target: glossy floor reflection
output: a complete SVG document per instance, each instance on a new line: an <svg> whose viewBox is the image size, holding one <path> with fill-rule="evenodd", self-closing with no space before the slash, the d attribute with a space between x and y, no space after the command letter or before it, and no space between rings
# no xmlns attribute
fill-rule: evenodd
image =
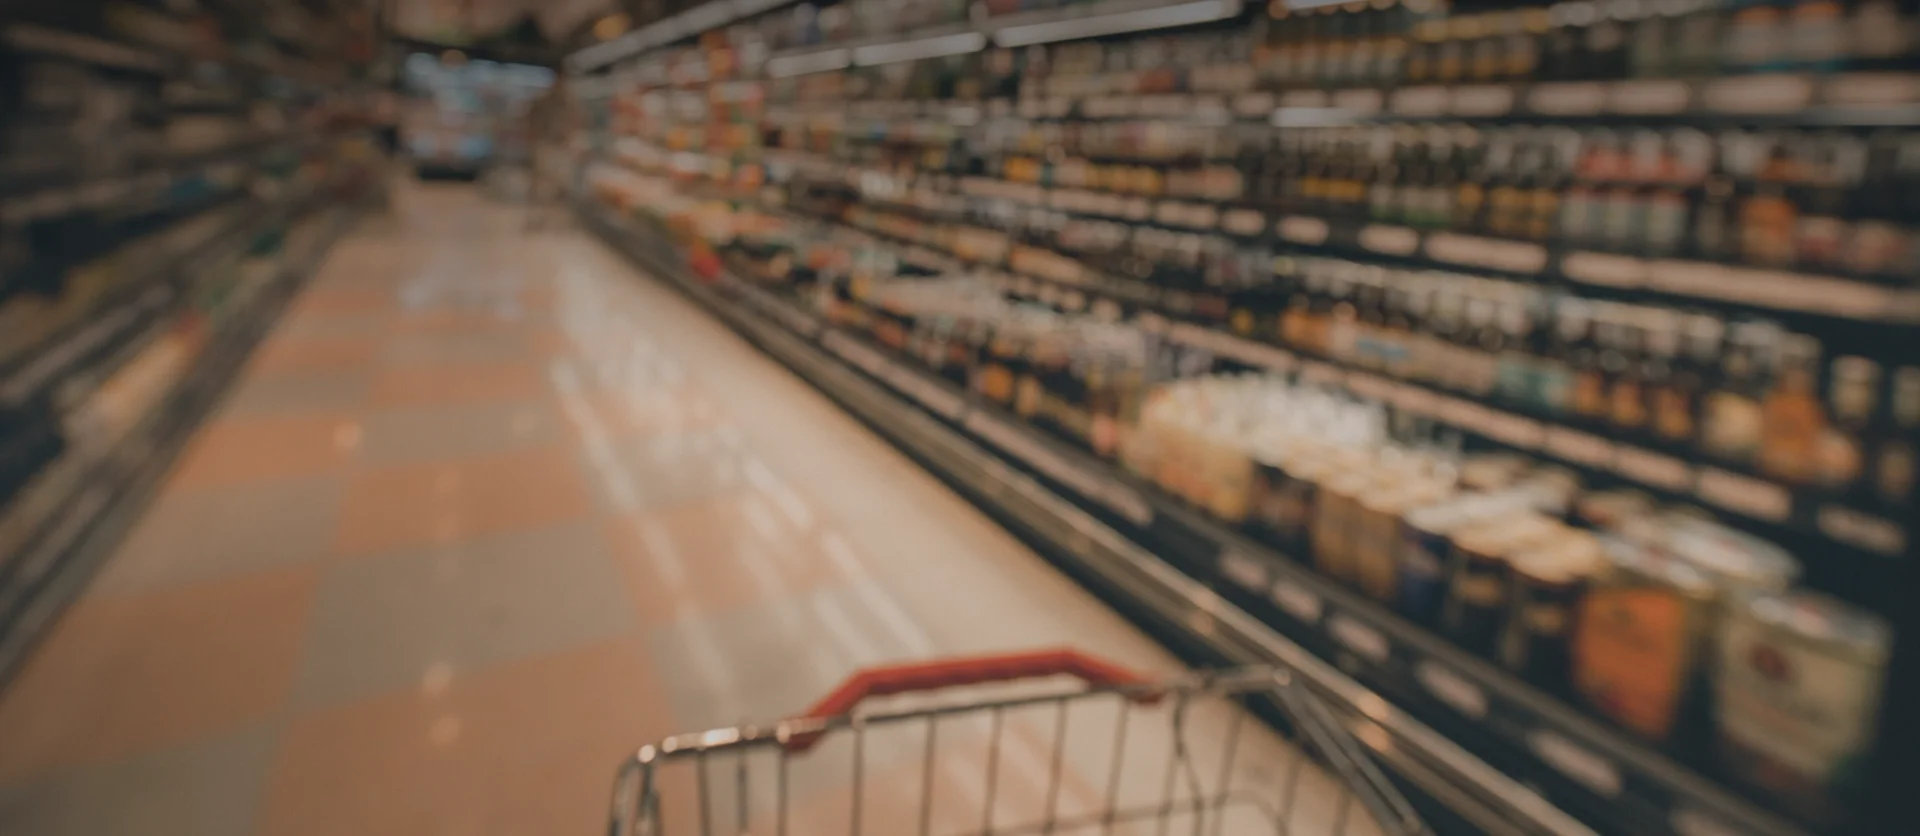
<svg viewBox="0 0 1920 836"><path fill-rule="evenodd" d="M637 745L676 731L775 718L800 709L860 665L1069 643L1155 672L1177 669L1168 655L917 467L721 326L577 230L523 233L521 209L490 204L469 187L415 186L400 191L393 216L372 221L337 247L186 454L141 524L0 700L0 831L11 835L582 834L602 830L614 765ZM844 832L847 751L825 749L794 783L799 832ZM1003 755L1003 804L1032 804L1047 772L1051 715L1014 721ZM1107 772L1082 757L1111 746L1111 707L1100 740L1070 747L1063 805L1097 808ZM907 810L912 744L876 741L865 767L887 771L867 802ZM1278 787L1286 750L1249 723L1239 768ZM980 786L941 775L942 804L974 810L951 820L976 829ZM1140 731L1133 750L1160 770L1171 749ZM977 728L952 732L952 755L982 752ZM870 811L867 832L894 832L902 820ZM1158 799L1158 773L1125 796ZM1316 776L1299 793L1332 799ZM771 801L753 790L756 818Z"/></svg>

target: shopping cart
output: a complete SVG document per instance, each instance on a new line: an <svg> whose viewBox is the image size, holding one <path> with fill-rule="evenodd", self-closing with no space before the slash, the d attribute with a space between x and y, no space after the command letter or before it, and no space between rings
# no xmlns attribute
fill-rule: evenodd
<svg viewBox="0 0 1920 836"><path fill-rule="evenodd" d="M1159 681L1068 649L877 667L853 675L801 716L766 726L742 726L674 736L639 749L617 772L609 835L658 836L671 833L874 834L1044 833L1337 834L1432 834L1420 817L1378 768L1362 745L1285 669L1256 667L1200 672ZM1255 702L1276 710L1284 738L1245 718Z"/></svg>

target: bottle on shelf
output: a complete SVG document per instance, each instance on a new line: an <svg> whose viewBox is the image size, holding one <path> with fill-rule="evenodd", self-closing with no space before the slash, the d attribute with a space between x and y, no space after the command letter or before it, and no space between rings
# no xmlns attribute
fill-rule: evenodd
<svg viewBox="0 0 1920 836"><path fill-rule="evenodd" d="M1770 323L1746 320L1730 327L1723 347L1719 373L1704 399L1699 437L1704 451L1715 457L1742 464L1750 462L1758 455L1764 436L1764 418L1761 404L1770 381L1773 355L1779 338L1778 329Z"/></svg>
<svg viewBox="0 0 1920 836"><path fill-rule="evenodd" d="M1858 355L1836 357L1828 369L1828 407L1832 420L1824 429L1816 459L1817 481L1822 487L1836 491L1846 491L1858 482L1865 469L1865 445L1880 410L1881 367L1872 360Z"/></svg>
<svg viewBox="0 0 1920 836"><path fill-rule="evenodd" d="M1920 366L1899 366L1890 376L1887 406L1878 431L1870 442L1874 457L1872 464L1874 492L1880 501L1891 507L1903 507L1913 498L1916 475L1920 475L1920 457L1916 453L1916 446L1920 444Z"/></svg>
<svg viewBox="0 0 1920 836"><path fill-rule="evenodd" d="M1785 336L1779 343L1774 380L1762 403L1762 438L1757 462L1763 473L1790 483L1814 482L1819 466L1818 449L1826 427L1826 415L1816 387L1822 345L1812 336L1794 334Z"/></svg>

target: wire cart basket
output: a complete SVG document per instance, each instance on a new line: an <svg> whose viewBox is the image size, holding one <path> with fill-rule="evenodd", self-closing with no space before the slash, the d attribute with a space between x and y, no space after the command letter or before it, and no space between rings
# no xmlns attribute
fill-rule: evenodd
<svg viewBox="0 0 1920 836"><path fill-rule="evenodd" d="M1417 812L1379 769L1364 746L1285 668L1249 667L1154 679L1070 649L883 666L855 673L801 716L766 726L742 726L674 736L642 747L618 769L608 836L662 836L666 834L1022 834L1026 833L1229 834L1432 834ZM1290 740L1247 718L1244 702L1270 706Z"/></svg>

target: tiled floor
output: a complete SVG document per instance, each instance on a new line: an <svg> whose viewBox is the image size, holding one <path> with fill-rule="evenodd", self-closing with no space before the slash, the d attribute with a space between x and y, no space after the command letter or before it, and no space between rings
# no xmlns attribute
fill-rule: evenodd
<svg viewBox="0 0 1920 836"><path fill-rule="evenodd" d="M800 709L859 665L1070 643L1152 671L1176 669L1166 654L988 520L782 369L577 230L522 233L520 211L489 204L468 187L403 189L394 213L341 242L186 454L145 519L0 699L0 832L14 836L602 833L613 767L639 744L676 731L774 718ZM877 732L865 755L868 832L891 832L917 810L919 737L886 743ZM794 767L795 832L845 832L850 743L837 739ZM1046 780L1052 712L1008 721L999 804L1037 809ZM941 770L935 824L979 828L981 775ZM1092 809L1107 771L1082 763L1083 742L1069 751L1062 809ZM1240 769L1278 787L1285 752L1248 724ZM984 756L981 726L942 727L947 759ZM663 779L670 804L687 804L685 775ZM763 818L771 782L758 778L749 812ZM1159 782L1125 789L1127 801L1157 800ZM1104 719L1072 731L1113 735L1112 706ZM1137 737L1130 751L1166 762Z"/></svg>

